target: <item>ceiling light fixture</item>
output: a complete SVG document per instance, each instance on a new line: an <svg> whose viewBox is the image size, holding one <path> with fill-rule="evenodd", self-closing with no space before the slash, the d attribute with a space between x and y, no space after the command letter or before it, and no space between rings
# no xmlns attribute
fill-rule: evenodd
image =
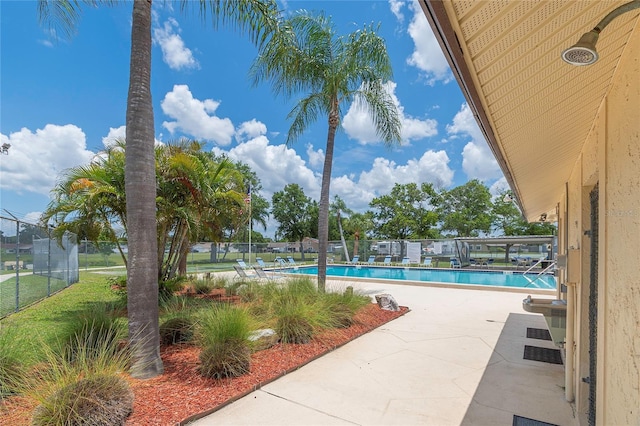
<svg viewBox="0 0 640 426"><path fill-rule="evenodd" d="M576 44L562 52L562 59L569 64L579 66L589 65L595 63L599 57L595 47L599 37L600 32L614 19L620 15L635 9L640 8L640 0L633 0L616 8L608 14L590 31L582 35Z"/></svg>

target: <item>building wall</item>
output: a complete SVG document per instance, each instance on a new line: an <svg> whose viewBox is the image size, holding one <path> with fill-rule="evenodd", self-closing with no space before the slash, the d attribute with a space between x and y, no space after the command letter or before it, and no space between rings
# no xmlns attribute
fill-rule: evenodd
<svg viewBox="0 0 640 426"><path fill-rule="evenodd" d="M560 204L566 207L566 233L567 248L579 248L581 265L572 267L579 269L575 298L575 372L573 379L577 412L580 424L585 424L588 407L588 386L581 379L589 376L588 321L590 239L585 233L590 227L589 193L595 184L599 184L598 304L597 397L597 424L610 425L640 425L640 280L638 270L640 260L640 29L636 28L620 62L610 91L603 103L578 161L567 184L567 199Z"/></svg>
<svg viewBox="0 0 640 426"><path fill-rule="evenodd" d="M600 181L605 183L601 189L600 210L601 245L599 263L606 266L599 270L601 297L599 311L603 313L601 325L605 336L598 346L598 354L603 356L598 366L603 376L598 389L604 397L600 424L640 424L640 281L638 277L640 224L640 29L636 27L636 34L632 35L615 77L613 87L606 100L606 124L604 158L599 159L604 169L600 174Z"/></svg>

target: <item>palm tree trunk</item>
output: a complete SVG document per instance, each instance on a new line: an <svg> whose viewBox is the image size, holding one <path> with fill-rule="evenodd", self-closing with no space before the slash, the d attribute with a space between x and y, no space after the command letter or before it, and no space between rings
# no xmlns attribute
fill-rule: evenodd
<svg viewBox="0 0 640 426"><path fill-rule="evenodd" d="M163 366L159 350L159 318L158 299L156 205L155 201L156 191L154 144L154 121L150 85L151 63L151 0L135 0L133 4L130 68L130 78L126 116L125 187L128 228L129 265L127 281L128 300L129 337L134 349L131 371L132 376L138 378L150 378L163 373Z"/></svg>
<svg viewBox="0 0 640 426"><path fill-rule="evenodd" d="M323 171L318 218L319 216L318 229L319 250L318 257L318 288L322 293L326 288L326 272L327 260L329 209L330 185L332 166L332 162L336 129L339 122L338 112L337 108L329 114L329 126Z"/></svg>

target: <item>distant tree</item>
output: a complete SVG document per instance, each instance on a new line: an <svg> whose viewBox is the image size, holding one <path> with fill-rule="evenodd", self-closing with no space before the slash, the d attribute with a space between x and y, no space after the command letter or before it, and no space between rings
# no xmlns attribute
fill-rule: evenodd
<svg viewBox="0 0 640 426"><path fill-rule="evenodd" d="M527 222L516 204L512 200L514 195L510 189L499 194L493 203L492 212L492 216L494 232L498 235L510 236L527 235L555 235L557 230L556 225L549 222ZM509 254L512 244L507 244L505 252L505 262L509 262Z"/></svg>
<svg viewBox="0 0 640 426"><path fill-rule="evenodd" d="M439 212L441 216L442 223L441 228L444 231L452 231L456 237L474 237L478 236L480 232L487 233L491 232L492 217L491 212L492 206L491 199L491 195L487 187L477 179L474 179L449 191L443 190L440 194L440 199Z"/></svg>
<svg viewBox="0 0 640 426"><path fill-rule="evenodd" d="M345 227L346 238L354 241L353 252L355 256L362 250L368 251L368 239L373 232L374 224L373 212L369 211L363 213L353 212L347 219L344 227ZM365 241L364 245L361 244L361 240Z"/></svg>
<svg viewBox="0 0 640 426"><path fill-rule="evenodd" d="M343 37L336 35L331 19L321 14L316 16L303 11L282 22L278 32L262 47L251 71L255 82L270 81L274 92L290 97L303 92L309 93L299 100L288 117L294 119L287 136L287 143L295 141L310 125L323 115L329 119L318 216L318 237L319 243L318 266L318 286L321 291L325 290L327 249L329 234L329 207L330 185L335 136L345 107L353 102L370 113L375 130L385 144L391 145L400 141L401 123L396 105L384 85L392 76L392 69L384 39L376 34L377 27L369 26Z"/></svg>
<svg viewBox="0 0 640 426"><path fill-rule="evenodd" d="M432 201L434 201L435 192L430 184L424 185L420 188L413 182L408 184L395 184L390 193L373 199L369 205L373 210L374 234L379 237L400 240L422 238L433 238L438 235L435 226L438 220L437 214L433 209Z"/></svg>
<svg viewBox="0 0 640 426"><path fill-rule="evenodd" d="M243 177L228 159L221 159L217 162L201 150L201 145L196 141L186 141L156 146L156 202L154 210L156 216L158 257L156 274L160 280L172 278L186 257L192 243L204 236L211 238L226 223L237 220L243 204ZM129 271L128 259L123 252L116 226L124 226L125 234L129 235L130 225L124 201L124 162L126 146L122 140L113 145L108 148L90 164L67 170L53 191L53 198L41 218L44 223L54 222L57 237L68 230L90 240L96 244L100 241L109 241L118 247Z"/></svg>
<svg viewBox="0 0 640 426"><path fill-rule="evenodd" d="M310 234L309 225L309 207L311 203L311 199L305 195L302 188L297 184L287 184L282 191L274 193L272 199L272 217L279 223L275 234L277 240L284 239L287 241L298 241L300 244L300 250L304 257L303 239Z"/></svg>

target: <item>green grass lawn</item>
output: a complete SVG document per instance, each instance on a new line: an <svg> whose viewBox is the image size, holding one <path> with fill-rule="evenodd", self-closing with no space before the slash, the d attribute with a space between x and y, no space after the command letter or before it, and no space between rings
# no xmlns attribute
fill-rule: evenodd
<svg viewBox="0 0 640 426"><path fill-rule="evenodd" d="M110 289L107 275L88 273L81 273L79 282L62 291L42 300L32 307L10 315L0 321L0 328L10 327L16 329L17 335L25 337L32 342L40 341L52 343L56 337L56 331L62 328L66 323L75 319L79 313L94 309L100 305L117 302L120 297ZM27 277L20 277L21 288L29 286ZM2 304L6 303L3 296Z"/></svg>

